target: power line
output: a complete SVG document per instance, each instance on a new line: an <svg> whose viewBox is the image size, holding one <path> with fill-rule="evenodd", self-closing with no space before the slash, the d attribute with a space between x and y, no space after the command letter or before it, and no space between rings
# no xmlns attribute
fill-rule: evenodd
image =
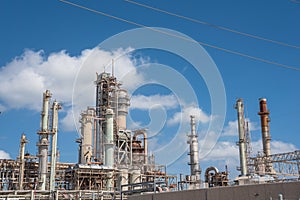
<svg viewBox="0 0 300 200"><path fill-rule="evenodd" d="M204 46L210 47L218 50L247 58L265 63L275 65L280 67L297 71L300 71L300 68L295 67L268 60L261 58L253 56L239 52L227 49L213 45L206 43L198 41L179 35L178 35L161 30L138 23L134 22L135 21L130 21L126 19L115 16L96 10L77 4L66 0L59 0L59 1L82 9L111 18L130 24L140 27L149 29L149 30L163 34L177 38L187 41L203 45Z"/></svg>
<svg viewBox="0 0 300 200"><path fill-rule="evenodd" d="M289 0L292 2L298 4L300 4L300 1L294 0Z"/></svg>
<svg viewBox="0 0 300 200"><path fill-rule="evenodd" d="M178 14L174 13L164 10L154 7L144 4L140 3L130 0L123 0L126 2L137 5L138 6L146 8L157 11L163 13L180 18L186 20L196 23L205 25L218 29L230 32L236 34L252 38L268 42L276 44L283 46L299 49L300 49L300 46L293 45L278 41L270 39L255 35L239 31L222 26L216 25L208 22L202 21L192 18ZM300 2L299 2L295 0L289 0L295 3L300 3Z"/></svg>

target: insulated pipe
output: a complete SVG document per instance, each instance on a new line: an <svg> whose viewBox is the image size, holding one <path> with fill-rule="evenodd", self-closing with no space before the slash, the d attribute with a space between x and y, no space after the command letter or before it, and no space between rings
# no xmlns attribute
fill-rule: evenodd
<svg viewBox="0 0 300 200"><path fill-rule="evenodd" d="M55 188L55 179L56 171L57 153L57 142L58 124L58 110L61 109L61 105L56 101L53 102L52 113L52 140L51 157L51 161L50 180L50 191L53 191Z"/></svg>
<svg viewBox="0 0 300 200"><path fill-rule="evenodd" d="M139 135L143 135L144 151L144 164L146 164L147 166L148 162L148 149L147 138L147 134L145 130L139 130L135 131L135 133L133 137L135 138Z"/></svg>
<svg viewBox="0 0 300 200"><path fill-rule="evenodd" d="M25 162L24 158L25 152L25 144L28 142L26 138L25 134L22 134L20 142L20 154L19 156L20 160L20 164L19 181L19 190L23 190L23 184L24 174Z"/></svg>
<svg viewBox="0 0 300 200"><path fill-rule="evenodd" d="M43 107L41 125L41 131L39 132L40 136L39 149L39 182L40 184L39 189L41 190L45 190L46 188L46 183L48 163L48 148L49 144L48 139L48 135L49 129L48 131L49 115L49 103L51 96L50 90L46 90L43 94Z"/></svg>
<svg viewBox="0 0 300 200"><path fill-rule="evenodd" d="M196 176L197 180L200 180L200 173L201 173L199 164L198 149L198 141L196 133L195 116L192 115L190 116L191 120L190 124L191 126L191 134L189 135L189 139L188 143L190 146L190 151L189 153L190 157L190 161L189 165L190 165L191 176Z"/></svg>
<svg viewBox="0 0 300 200"><path fill-rule="evenodd" d="M247 161L246 152L246 146L245 129L244 110L244 106L243 101L242 99L238 99L236 103L235 109L237 109L238 124L239 140L239 146L240 160L241 176L246 176L248 172L247 171L247 164L246 159Z"/></svg>

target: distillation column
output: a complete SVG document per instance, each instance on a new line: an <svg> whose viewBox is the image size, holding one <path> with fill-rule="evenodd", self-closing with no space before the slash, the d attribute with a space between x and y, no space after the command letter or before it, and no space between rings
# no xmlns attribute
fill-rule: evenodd
<svg viewBox="0 0 300 200"><path fill-rule="evenodd" d="M245 176L248 174L247 169L247 165L246 146L245 128L244 111L244 106L243 101L242 99L238 99L235 107L237 110L238 124L239 142L239 148L240 160L241 176Z"/></svg>
<svg viewBox="0 0 300 200"><path fill-rule="evenodd" d="M52 139L51 158L51 162L50 181L50 191L53 191L55 188L55 179L56 171L57 153L57 143L58 125L58 110L61 109L61 105L56 101L53 102L52 111Z"/></svg>
<svg viewBox="0 0 300 200"><path fill-rule="evenodd" d="M39 136L39 143L37 144L39 151L38 149L39 165L39 190L45 190L46 188L47 171L48 157L48 148L49 144L48 139L49 129L48 131L49 123L49 103L51 96L50 90L46 90L43 94L43 110L41 116L41 130L38 132Z"/></svg>
<svg viewBox="0 0 300 200"><path fill-rule="evenodd" d="M19 181L19 190L23 190L23 184L24 174L25 162L24 158L25 152L25 144L28 142L25 135L26 134L22 134L20 142L20 151L19 160L20 164Z"/></svg>
<svg viewBox="0 0 300 200"><path fill-rule="evenodd" d="M115 94L119 85L119 84L114 76L112 76L108 73L103 72L105 73L97 74L97 80L95 81L96 87L96 117L100 119L96 122L96 128L95 147L95 151L94 155L95 159L102 162L103 160L104 154L104 150L103 148L104 144L104 140L106 128L105 127L106 125L103 120L99 120L102 118L105 118L107 108L112 108L112 110L115 106Z"/></svg>
<svg viewBox="0 0 300 200"><path fill-rule="evenodd" d="M118 129L121 130L126 130L126 120L128 112L128 108L130 105L130 101L127 90L121 89L116 92L117 96L117 104L116 109L118 109L113 112L116 113L117 113L117 119Z"/></svg>
<svg viewBox="0 0 300 200"><path fill-rule="evenodd" d="M274 173L274 171L272 167L272 163L269 160L270 154L271 156L270 140L271 140L269 124L270 121L269 116L270 113L267 108L267 103L265 98L261 98L259 99L260 107L260 111L258 114L261 118L261 126L262 136L263 152L266 159L266 167L265 172L270 173Z"/></svg>
<svg viewBox="0 0 300 200"><path fill-rule="evenodd" d="M187 136L189 137L188 143L190 146L190 151L189 153L190 157L190 161L189 165L190 165L191 176L196 178L197 181L200 180L200 175L201 171L199 163L198 150L198 140L196 132L195 118L196 117L192 115L190 116L191 120L191 134Z"/></svg>

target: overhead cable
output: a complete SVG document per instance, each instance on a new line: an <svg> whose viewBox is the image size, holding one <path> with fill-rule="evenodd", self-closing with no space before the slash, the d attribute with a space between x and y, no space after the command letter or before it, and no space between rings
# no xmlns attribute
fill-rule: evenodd
<svg viewBox="0 0 300 200"><path fill-rule="evenodd" d="M138 6L153 10L163 13L180 18L186 20L196 23L205 25L218 29L230 32L236 34L252 38L280 45L292 48L300 49L300 46L293 45L282 42L255 35L239 31L222 26L217 25L207 22L192 18L178 14L164 10L144 4L140 3L130 0L123 0L126 2L137 5ZM300 3L295 0L290 0L296 3Z"/></svg>
<svg viewBox="0 0 300 200"><path fill-rule="evenodd" d="M140 27L149 29L149 30L163 34L177 38L187 41L199 44L205 46L209 47L225 52L232 54L237 55L265 63L278 66L284 68L293 70L298 71L300 71L300 68L295 67L268 60L254 56L253 56L236 51L231 50L220 47L206 43L198 41L196 41L190 38L188 38L184 36L178 35L161 30L153 27L149 27L145 25L139 23L115 16L96 10L77 4L66 0L59 0L59 1L79 8L98 14L124 22L130 24Z"/></svg>

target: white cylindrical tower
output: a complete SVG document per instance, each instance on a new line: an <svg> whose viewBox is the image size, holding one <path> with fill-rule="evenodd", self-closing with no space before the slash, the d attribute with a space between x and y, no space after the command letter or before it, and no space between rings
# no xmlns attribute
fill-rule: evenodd
<svg viewBox="0 0 300 200"><path fill-rule="evenodd" d="M105 119L106 117L106 132L105 130L106 136L104 146L105 156L105 160L104 164L109 167L112 168L114 167L114 139L113 137L114 133L113 126L114 128L113 121L113 114L114 114L112 109L107 109ZM107 190L112 190L113 186L113 180L112 176L113 176L112 172L109 172L108 175L109 179L107 179L107 184L106 186Z"/></svg>
<svg viewBox="0 0 300 200"><path fill-rule="evenodd" d="M114 114L112 109L107 109L106 116L106 131L105 148L105 162L104 164L109 167L113 167L114 165L114 146L113 129L113 114Z"/></svg>
<svg viewBox="0 0 300 200"><path fill-rule="evenodd" d="M238 124L239 142L239 148L240 160L241 176L245 176L249 173L247 171L247 167L246 146L245 129L244 110L244 106L243 101L242 99L238 99L235 107L237 110Z"/></svg>

